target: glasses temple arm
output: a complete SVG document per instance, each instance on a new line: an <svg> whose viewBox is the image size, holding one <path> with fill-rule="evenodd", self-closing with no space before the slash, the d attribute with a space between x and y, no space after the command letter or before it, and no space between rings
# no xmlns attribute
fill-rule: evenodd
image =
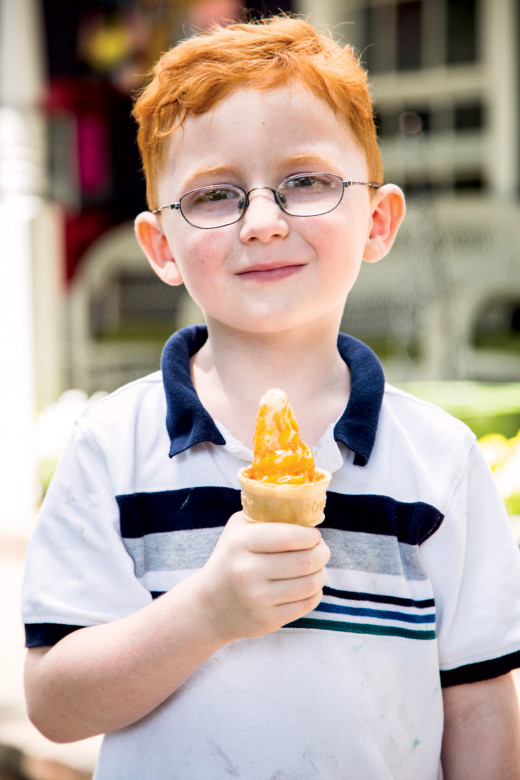
<svg viewBox="0 0 520 780"><path fill-rule="evenodd" d="M379 188L383 185L375 182L365 182L349 180L350 181L342 181L343 186L346 188L350 186L358 185L367 186L374 188Z"/></svg>
<svg viewBox="0 0 520 780"><path fill-rule="evenodd" d="M166 209L175 210L179 210L180 208L180 202L170 204L161 207L157 207L151 210L151 213L154 214Z"/></svg>

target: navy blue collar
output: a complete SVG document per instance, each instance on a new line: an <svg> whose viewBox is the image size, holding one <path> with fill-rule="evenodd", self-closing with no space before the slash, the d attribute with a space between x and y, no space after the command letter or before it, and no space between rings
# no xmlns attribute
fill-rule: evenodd
<svg viewBox="0 0 520 780"><path fill-rule="evenodd" d="M201 404L191 379L190 359L203 345L207 339L207 328L200 325L179 330L169 339L164 347L161 364L167 407L166 425L170 439L170 458L199 443L208 442L222 445L226 442L210 415ZM366 465L374 445L384 390L384 375L378 359L366 345L351 336L338 334L338 351L351 370L351 390L348 405L334 428L334 437L355 452L355 465Z"/></svg>

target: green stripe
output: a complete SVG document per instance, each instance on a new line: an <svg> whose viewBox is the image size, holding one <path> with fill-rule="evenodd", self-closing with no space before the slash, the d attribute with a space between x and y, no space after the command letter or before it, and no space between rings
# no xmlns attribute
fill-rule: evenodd
<svg viewBox="0 0 520 780"><path fill-rule="evenodd" d="M284 626L284 628L310 628L334 631L342 631L351 633L394 636L423 640L431 640L436 638L436 631L416 631L411 629L381 625L350 623L341 621L327 620L322 620L311 618L302 618Z"/></svg>

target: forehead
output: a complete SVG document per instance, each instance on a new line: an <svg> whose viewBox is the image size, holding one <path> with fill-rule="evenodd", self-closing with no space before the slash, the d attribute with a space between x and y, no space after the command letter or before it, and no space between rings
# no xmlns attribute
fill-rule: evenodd
<svg viewBox="0 0 520 780"><path fill-rule="evenodd" d="M245 168L254 176L264 171L267 175L284 175L283 166L290 160L316 158L329 166L342 167L339 172L353 176L362 176L366 169L365 156L344 120L338 117L327 103L298 83L272 89L244 88L236 91L219 103L212 111L196 116L188 116L181 127L170 135L166 152L166 162L161 182L175 180L181 187L197 179L198 172L223 170L242 174Z"/></svg>

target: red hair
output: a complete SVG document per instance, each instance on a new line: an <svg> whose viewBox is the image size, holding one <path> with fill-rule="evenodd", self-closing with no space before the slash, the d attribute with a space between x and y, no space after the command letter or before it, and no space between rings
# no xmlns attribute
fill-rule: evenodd
<svg viewBox="0 0 520 780"><path fill-rule="evenodd" d="M150 208L157 207L157 182L164 165L167 137L180 126L186 117L208 112L235 90L246 87L269 89L282 86L291 81L298 81L332 108L347 124L366 156L370 181L382 182L382 166L366 73L352 47L338 45L329 34L322 34L303 19L285 16L276 16L258 21L219 26L183 41L161 56L152 72L150 81L135 102L133 114L139 126L137 138L147 184L147 200Z"/></svg>

